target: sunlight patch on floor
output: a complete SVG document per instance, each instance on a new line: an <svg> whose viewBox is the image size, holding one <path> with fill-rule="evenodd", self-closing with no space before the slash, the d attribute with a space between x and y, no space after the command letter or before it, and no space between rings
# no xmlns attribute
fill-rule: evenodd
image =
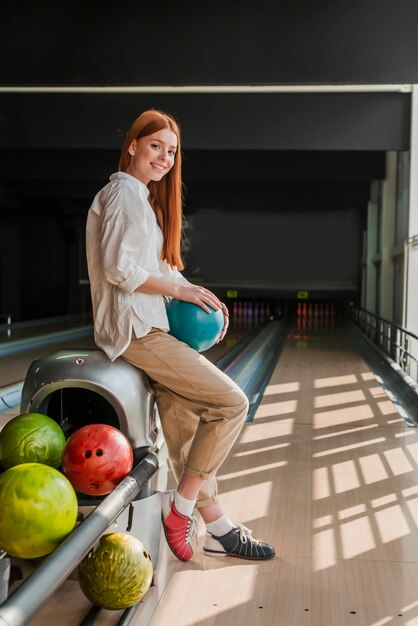
<svg viewBox="0 0 418 626"><path fill-rule="evenodd" d="M335 448L319 452L313 454L313 458L317 458L339 453L350 450L354 450L359 448L377 444L386 441L386 437L381 437L361 442L357 442L353 444L349 444Z"/></svg>
<svg viewBox="0 0 418 626"><path fill-rule="evenodd" d="M288 393L298 392L300 389L300 382L287 382L289 383L268 384L264 392L264 396Z"/></svg>
<svg viewBox="0 0 418 626"><path fill-rule="evenodd" d="M410 454L416 465L418 461L418 443L412 443L406 445L406 448Z"/></svg>
<svg viewBox="0 0 418 626"><path fill-rule="evenodd" d="M313 539L313 553L314 559L318 558L318 561L313 561L313 571L315 572L323 570L336 565L337 561L335 541L335 535L334 528L328 528L314 534Z"/></svg>
<svg viewBox="0 0 418 626"><path fill-rule="evenodd" d="M411 530L403 512L399 504L374 512L377 526L382 543L388 543L405 536L409 534Z"/></svg>
<svg viewBox="0 0 418 626"><path fill-rule="evenodd" d="M261 424L254 423L247 425L242 432L240 437L239 444L251 443L264 440L271 441L273 437L288 437L293 433L294 423L294 418L289 418L276 424L275 423L273 429L271 423L259 423Z"/></svg>
<svg viewBox="0 0 418 626"><path fill-rule="evenodd" d="M227 480L258 473L264 471L268 471L282 467L288 465L288 461L279 461L279 462L263 465L259 465L255 467L251 468L247 468L243 470L240 470L226 474L218 473L217 478L218 482L221 481Z"/></svg>
<svg viewBox="0 0 418 626"><path fill-rule="evenodd" d="M373 423L375 424L370 424L347 429L339 430L335 431L334 429L332 432L318 435L314 436L312 440L320 440L339 436L352 433L358 433L362 431L374 428L379 427L379 423Z"/></svg>
<svg viewBox="0 0 418 626"><path fill-rule="evenodd" d="M285 415L297 412L298 400L290 400L288 401L277 402L271 403L264 403L259 405L256 412L254 420L261 418L266 417Z"/></svg>
<svg viewBox="0 0 418 626"><path fill-rule="evenodd" d="M375 377L373 373L371 372L365 372L361 374L361 378L365 381L375 380Z"/></svg>
<svg viewBox="0 0 418 626"><path fill-rule="evenodd" d="M387 423L389 425L400 423L405 423L405 421L401 416L400 418L396 418L391 420L388 420Z"/></svg>
<svg viewBox="0 0 418 626"><path fill-rule="evenodd" d="M232 456L237 457L241 457L250 455L256 453L268 452L270 451L279 449L283 448L287 448L291 445L288 441L287 443L282 443L274 445L258 448L251 450L241 452L237 452Z"/></svg>
<svg viewBox="0 0 418 626"><path fill-rule="evenodd" d="M339 494L354 489L358 489L360 486L360 482L355 464L353 460L350 460L334 464L331 466L334 485L334 493Z"/></svg>
<svg viewBox="0 0 418 626"><path fill-rule="evenodd" d="M358 391L343 392L318 396L314 398L314 408L321 408L340 405L349 404L357 402L365 401L365 395L363 391L357 390Z"/></svg>
<svg viewBox="0 0 418 626"><path fill-rule="evenodd" d="M402 608L401 610L404 612L408 611L414 608L417 608L418 606L418 599L417 601L403 607Z"/></svg>
<svg viewBox="0 0 418 626"><path fill-rule="evenodd" d="M182 610L182 625L195 624L192 608L188 609L189 604L188 600L190 595L197 594L202 596L199 618L201 620L214 619L219 615L220 607L223 612L239 607L253 600L258 565L246 563L242 565L236 565L232 568L222 568L223 583L219 585L219 571L214 559L206 558L210 569L182 569L176 572L172 577L164 598L165 602L160 605L158 618L162 623L173 624L169 611L166 614L165 607L170 611L169 607L172 602L176 605L181 602ZM240 594L230 593L230 586L235 584L239 581ZM202 589L207 591L202 595Z"/></svg>
<svg viewBox="0 0 418 626"><path fill-rule="evenodd" d="M343 520L359 515L366 513L366 507L364 504L360 504L338 511L338 518L339 520Z"/></svg>
<svg viewBox="0 0 418 626"><path fill-rule="evenodd" d="M376 509L379 508L386 507L391 504L399 502L396 494L394 493L390 493L383 496L376 498L372 499L371 502L372 507Z"/></svg>
<svg viewBox="0 0 418 626"><path fill-rule="evenodd" d="M377 621L370 623L370 625L368 626L386 626L384 625L389 624L393 623L393 617L395 616L388 616Z"/></svg>
<svg viewBox="0 0 418 626"><path fill-rule="evenodd" d="M358 519L343 523L340 527L342 550L344 559L350 559L372 550L376 547L369 518L365 516Z"/></svg>
<svg viewBox="0 0 418 626"><path fill-rule="evenodd" d="M418 494L418 485L413 485L413 486L406 488L402 489L401 492L404 497L407 498Z"/></svg>
<svg viewBox="0 0 418 626"><path fill-rule="evenodd" d="M338 376L330 377L319 379L314 380L314 388L320 388L337 386L349 384L357 384L357 379L355 375L344 375Z"/></svg>
<svg viewBox="0 0 418 626"><path fill-rule="evenodd" d="M382 451L390 468L394 476L398 476L412 471L414 469L404 451L400 448L395 448L387 450Z"/></svg>
<svg viewBox="0 0 418 626"><path fill-rule="evenodd" d="M368 388L368 394L369 392L374 399L387 396L386 395L386 393L384 389L379 385L377 386Z"/></svg>
<svg viewBox="0 0 418 626"><path fill-rule="evenodd" d="M222 502L226 510L234 510L240 523L246 523L252 520L266 518L270 511L272 498L277 497L273 492L274 481L257 482L256 491L256 500L254 496L254 485L234 489L231 491L222 491Z"/></svg>
<svg viewBox="0 0 418 626"><path fill-rule="evenodd" d="M313 469L312 478L312 496L313 500L318 500L330 497L331 493L330 488L328 472L328 467L321 467Z"/></svg>
<svg viewBox="0 0 418 626"><path fill-rule="evenodd" d="M398 414L391 400L384 400L386 401L381 401L377 402L377 405L380 411L384 416L391 415L396 415Z"/></svg>
<svg viewBox="0 0 418 626"><path fill-rule="evenodd" d="M411 498L406 501L406 505L410 515L412 518L416 528L418 528L418 497L413 497L415 498Z"/></svg>
<svg viewBox="0 0 418 626"><path fill-rule="evenodd" d="M395 438L403 438L412 436L416 436L416 432L413 430L407 430L409 431L398 432L400 433L395 433Z"/></svg>
<svg viewBox="0 0 418 626"><path fill-rule="evenodd" d="M315 429L355 422L373 418L374 416L372 409L367 403L359 406L314 413L313 418L313 426Z"/></svg>
<svg viewBox="0 0 418 626"><path fill-rule="evenodd" d="M313 529L317 529L322 528L322 527L331 525L333 522L333 517L330 513L326 515L322 516L313 520Z"/></svg>

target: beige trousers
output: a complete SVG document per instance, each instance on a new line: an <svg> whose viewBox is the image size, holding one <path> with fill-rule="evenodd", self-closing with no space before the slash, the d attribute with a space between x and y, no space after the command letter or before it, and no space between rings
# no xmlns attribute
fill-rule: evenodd
<svg viewBox="0 0 418 626"><path fill-rule="evenodd" d="M198 496L197 507L207 506L218 501L217 490L216 472L228 454L240 431L248 411L248 399L236 383L203 356L182 342L161 330L153 328L145 337L133 338L129 346L121 357L147 374L156 392L156 399L171 466L176 480L179 481L183 473L205 479Z"/></svg>

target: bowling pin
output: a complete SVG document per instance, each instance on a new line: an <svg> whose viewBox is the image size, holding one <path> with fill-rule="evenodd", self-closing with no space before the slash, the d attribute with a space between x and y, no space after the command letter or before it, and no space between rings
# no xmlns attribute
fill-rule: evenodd
<svg viewBox="0 0 418 626"><path fill-rule="evenodd" d="M249 302L248 307L248 320L249 328L253 328L254 323L253 308L253 303L251 302Z"/></svg>
<svg viewBox="0 0 418 626"><path fill-rule="evenodd" d="M232 314L232 322L235 327L237 325L238 317L238 305L237 301L234 301L233 305Z"/></svg>

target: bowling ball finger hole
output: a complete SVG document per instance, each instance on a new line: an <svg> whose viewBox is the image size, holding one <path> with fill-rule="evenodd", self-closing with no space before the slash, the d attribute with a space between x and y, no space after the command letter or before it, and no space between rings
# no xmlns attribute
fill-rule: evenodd
<svg viewBox="0 0 418 626"><path fill-rule="evenodd" d="M90 458L92 456L92 452L90 450L86 450L84 453L85 458Z"/></svg>
<svg viewBox="0 0 418 626"><path fill-rule="evenodd" d="M95 452L96 456L100 457L100 455L101 457L104 453L102 449L97 449Z"/></svg>

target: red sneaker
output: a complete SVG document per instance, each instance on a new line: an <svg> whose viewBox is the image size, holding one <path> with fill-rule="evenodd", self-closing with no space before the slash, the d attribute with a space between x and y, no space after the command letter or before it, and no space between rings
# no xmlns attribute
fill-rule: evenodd
<svg viewBox="0 0 418 626"><path fill-rule="evenodd" d="M182 515L176 510L174 502L173 492L166 492L162 494L162 522L165 535L168 545L175 556L182 561L187 561L191 559L193 552L190 542L197 537L197 533L198 527L197 520L193 515L189 517Z"/></svg>

